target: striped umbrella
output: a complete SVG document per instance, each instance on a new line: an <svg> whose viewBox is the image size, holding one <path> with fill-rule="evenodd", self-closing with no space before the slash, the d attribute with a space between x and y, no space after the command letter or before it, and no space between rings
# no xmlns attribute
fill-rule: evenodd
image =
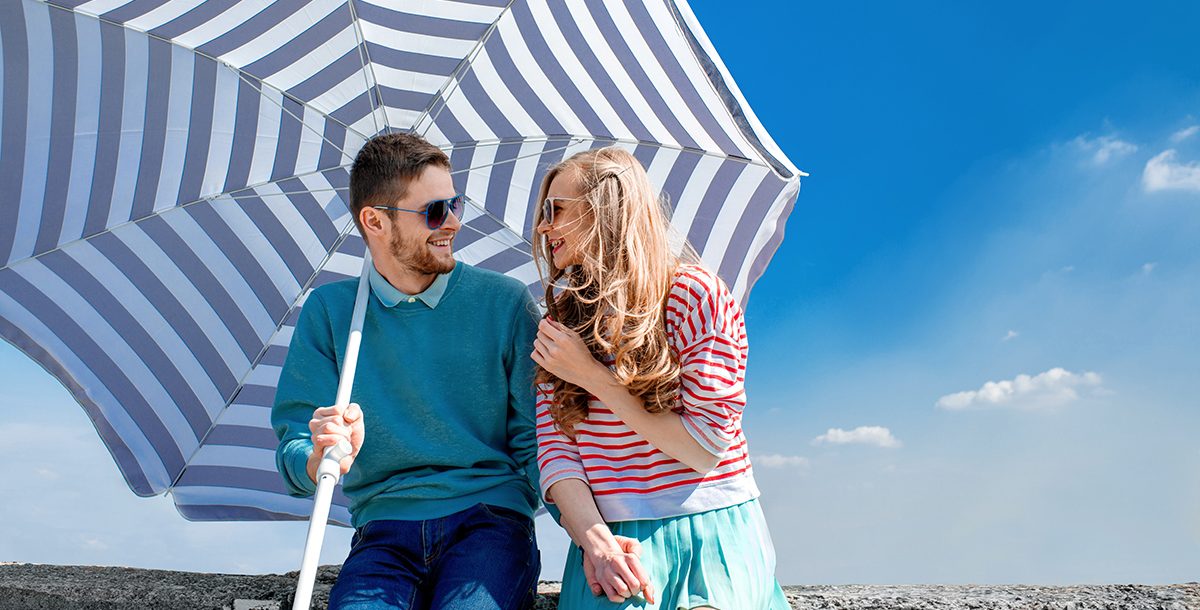
<svg viewBox="0 0 1200 610"><path fill-rule="evenodd" d="M0 129L0 334L61 381L86 411L133 492L145 496L169 493L185 518L200 520L305 519L312 502L287 496L275 469L269 409L297 313L312 287L358 274L365 249L347 210L348 174L353 155L370 136L399 129L418 132L450 154L456 186L470 201L456 245L460 260L518 278L540 294L530 252L532 199L546 167L581 149L613 144L630 148L673 204L673 223L743 300L777 248L802 177L759 124L683 0L572 1L554 0L240 0L0 0L0 47L3 69ZM345 497L336 494L331 517L348 523Z"/></svg>

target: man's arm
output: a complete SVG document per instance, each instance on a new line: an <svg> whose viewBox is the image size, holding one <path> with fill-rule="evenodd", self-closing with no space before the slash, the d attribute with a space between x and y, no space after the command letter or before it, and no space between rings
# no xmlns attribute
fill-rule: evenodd
<svg viewBox="0 0 1200 610"><path fill-rule="evenodd" d="M318 293L311 293L301 312L291 340L287 357L281 372L271 416L271 424L280 442L276 451L276 463L290 495L302 497L312 495L316 489L316 485L308 473L309 459L313 451L312 433L309 426L317 407L332 402L336 394L338 371L332 328L327 310Z"/></svg>
<svg viewBox="0 0 1200 610"><path fill-rule="evenodd" d="M507 430L509 451L518 467L522 469L536 496L539 496L539 473L537 465L537 444L535 420L534 363L529 356L537 330L538 310L527 290L522 289L521 300L512 320L512 342L509 355L509 408Z"/></svg>

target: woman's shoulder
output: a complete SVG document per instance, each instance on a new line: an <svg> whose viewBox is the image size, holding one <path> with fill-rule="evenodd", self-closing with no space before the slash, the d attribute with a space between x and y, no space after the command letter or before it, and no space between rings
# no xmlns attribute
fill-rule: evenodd
<svg viewBox="0 0 1200 610"><path fill-rule="evenodd" d="M729 289L717 274L701 265L691 264L683 264L676 268L673 278L670 293L687 301L697 300L709 296L721 299L729 295Z"/></svg>

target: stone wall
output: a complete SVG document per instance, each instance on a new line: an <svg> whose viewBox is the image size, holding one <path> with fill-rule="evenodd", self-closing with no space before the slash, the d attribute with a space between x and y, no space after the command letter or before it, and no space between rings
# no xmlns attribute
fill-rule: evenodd
<svg viewBox="0 0 1200 610"><path fill-rule="evenodd" d="M289 610L297 574L255 576L193 573L111 567L59 566L28 564L0 564L0 610L156 610L178 609ZM1200 582L1175 585L1105 585L1052 587L1016 585L907 585L903 586L853 585L785 587L793 609L893 610L1200 610ZM315 587L313 610L325 610L329 589L337 575L337 567L321 567ZM556 607L558 583L543 583L539 590L538 610Z"/></svg>

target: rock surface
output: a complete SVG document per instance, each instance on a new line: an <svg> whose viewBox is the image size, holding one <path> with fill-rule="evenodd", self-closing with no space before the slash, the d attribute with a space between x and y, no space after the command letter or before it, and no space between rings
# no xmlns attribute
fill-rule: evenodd
<svg viewBox="0 0 1200 610"><path fill-rule="evenodd" d="M195 573L111 567L63 566L29 564L0 564L0 610L218 609L239 610L289 610L297 573L258 576ZM1105 585L1083 586L969 585L854 585L785 587L792 608L799 610L835 609L840 610L879 609L898 610L1200 610L1200 582L1175 585ZM328 593L339 568L327 565L318 571L312 609L325 610ZM542 582L539 588L538 610L555 608L559 583Z"/></svg>

